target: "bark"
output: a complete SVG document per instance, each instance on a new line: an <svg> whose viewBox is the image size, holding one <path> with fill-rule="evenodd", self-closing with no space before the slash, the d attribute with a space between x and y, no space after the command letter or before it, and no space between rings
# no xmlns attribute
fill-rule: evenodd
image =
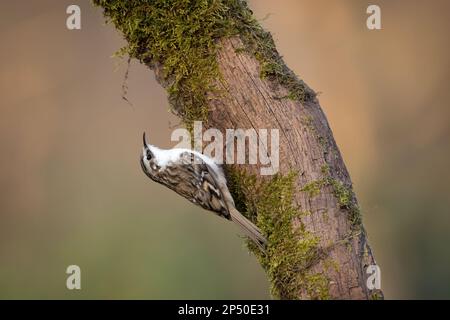
<svg viewBox="0 0 450 320"><path fill-rule="evenodd" d="M278 128L280 132L280 172L286 174L292 170L299 170L300 174L297 180L297 190L300 190L311 181L320 181L323 174L322 169L327 166L332 177L347 187L351 188L351 180L333 136L331 129L317 99L303 103L294 100L278 98L288 95L285 89L259 77L259 63L255 58L245 54L237 53L235 49L242 46L238 38L223 40L223 46L219 53L220 70L224 76L229 99L216 98L211 105L210 126L220 128ZM321 188L318 195L312 197L306 192L299 191L295 195L295 202L304 210L309 210L312 214L302 219L305 226L321 239L321 246L328 249L328 256L338 264L338 268L330 268L326 271L330 284L329 290L331 298L348 299L370 299L370 293L366 286L365 266L375 263L362 226L355 234L351 221L348 217L348 210L342 208L334 193L332 185ZM320 273L326 269L321 262L311 267ZM298 298L309 298L302 295Z"/></svg>
<svg viewBox="0 0 450 320"><path fill-rule="evenodd" d="M222 79L217 79L215 85L221 90L208 92L208 120L205 128L215 127L223 132L228 128L280 129L280 173L286 175L293 170L298 172L295 188L294 203L303 210L312 213L303 217L301 222L305 228L320 239L319 246L321 254L315 262L307 268L312 272L325 275L327 282L328 299L359 299L382 298L382 292L378 290L372 291L367 288L366 283L367 276L365 272L366 266L375 264L364 229L359 220L359 211L357 202L352 190L351 180L335 141L331 129L316 97L304 100L283 98L289 95L288 89L269 79L262 79L260 75L261 65L255 56L240 50L244 45L239 36L220 38L217 60ZM163 76L162 65L148 59L145 63L154 71L159 82L166 87L171 83ZM312 295L306 289L297 291L295 298L310 299ZM243 165L250 172L259 173L258 167L254 165ZM341 202L339 190L351 198L345 203ZM308 186L315 182L316 192L308 192ZM298 228L298 223L293 222L293 228ZM333 267L329 266L331 260Z"/></svg>

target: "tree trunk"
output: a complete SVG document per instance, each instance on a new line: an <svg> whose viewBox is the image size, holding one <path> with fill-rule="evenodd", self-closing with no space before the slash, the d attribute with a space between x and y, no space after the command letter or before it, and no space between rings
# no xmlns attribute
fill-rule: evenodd
<svg viewBox="0 0 450 320"><path fill-rule="evenodd" d="M192 120L205 120L204 128L216 128L224 132L229 128L279 129L280 141L279 145L280 173L274 177L259 176L259 165L226 166L230 187L238 208L258 225L268 238L268 251L264 256L249 243L249 248L253 251L267 272L274 296L284 299L366 299L383 297L381 290L369 290L366 285L366 266L375 264L361 221L359 208L353 192L350 178L325 116L314 93L286 67L277 52L270 35L260 28L245 3L238 0L200 1L202 6L183 7L173 1L129 1L133 4L122 4L118 1L97 1L93 2L103 7L105 14L124 35L130 46L126 52L154 70L159 82L168 89L171 104L175 113L192 129ZM176 17L186 24L180 37L194 36L201 39L206 33L213 44L193 39L188 44L189 52L197 54L206 50L209 54L198 58L212 63L216 69L205 74L204 91L196 95L196 88L189 81L204 74L194 69L204 67L176 54L184 50L185 39L167 37L167 33L176 34L180 23L167 22L161 30L155 24L165 19L164 13L170 19ZM179 64L186 62L192 69L179 74L178 65L168 67L173 56ZM168 44L151 45L160 41ZM195 29L196 34L188 34ZM175 49L166 49L169 45Z"/></svg>

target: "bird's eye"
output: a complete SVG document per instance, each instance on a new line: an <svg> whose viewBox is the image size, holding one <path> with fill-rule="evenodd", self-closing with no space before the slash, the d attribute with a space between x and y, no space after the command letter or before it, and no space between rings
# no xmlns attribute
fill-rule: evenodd
<svg viewBox="0 0 450 320"><path fill-rule="evenodd" d="M152 158L152 153L151 152L147 152L146 157L149 162Z"/></svg>

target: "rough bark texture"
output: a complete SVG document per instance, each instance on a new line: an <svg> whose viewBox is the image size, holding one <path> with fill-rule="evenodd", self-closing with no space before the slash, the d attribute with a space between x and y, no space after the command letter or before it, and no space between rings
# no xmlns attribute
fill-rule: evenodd
<svg viewBox="0 0 450 320"><path fill-rule="evenodd" d="M319 239L317 259L307 266L309 273L323 275L326 280L326 296L312 295L306 284L293 294L283 294L283 288L278 288L279 297L304 299L317 298L346 299L361 299L382 298L382 292L378 290L370 291L366 285L366 267L375 263L360 218L359 208L353 192L350 178L325 116L316 97L305 99L288 99L289 90L275 81L261 77L261 63L254 55L240 49L245 46L240 35L218 39L217 62L221 77L216 78L215 85L219 90L208 91L208 120L204 127L208 128L213 127L224 131L229 128L280 129L280 173L287 176L290 172L296 171L294 202L303 212L311 213L292 220L292 228L304 228ZM151 59L140 59L154 71L159 82L165 87L169 87L172 81L163 72L164 65ZM243 165L246 171L259 175L258 165ZM283 286L283 281L275 278L270 281L282 283L277 286ZM287 256L296 252L285 252Z"/></svg>
<svg viewBox="0 0 450 320"><path fill-rule="evenodd" d="M294 100L277 98L288 95L285 89L261 78L259 64L256 59L244 53L236 53L236 49L243 46L238 38L223 40L223 47L219 53L220 69L227 85L228 99L214 99L211 104L210 126L223 129L230 128L278 128L280 132L280 172L284 174L297 169L300 173L297 180L297 190L301 190L306 185L312 181L319 181L323 175L323 168L328 167L332 178L342 182L347 187L351 187L351 181L327 121L317 99L303 103ZM327 256L337 263L338 268L328 268L327 277L330 281L330 297L337 298L364 299L369 298L369 293L366 287L365 266L375 264L363 231L354 232L346 209L342 209L331 185L322 188L317 195L311 197L308 192L296 192L294 201L304 210L310 211L311 215L304 217L303 222L310 231L320 237L322 248L329 248ZM310 267L319 273L326 269L322 263Z"/></svg>
<svg viewBox="0 0 450 320"><path fill-rule="evenodd" d="M219 67L224 79L216 83L227 95L210 93L209 117L205 128L216 128L224 132L228 128L280 129L280 173L287 174L292 170L298 170L300 174L297 180L297 190L300 190L312 181L320 181L323 176L323 168L327 167L332 178L351 189L351 180L333 136L331 129L317 99L303 103L289 99L279 99L288 95L286 89L260 77L260 63L253 57L237 49L244 47L238 37L223 39L218 55ZM371 299L374 295L367 289L366 282L367 277L365 270L367 266L376 264L367 241L365 233L361 226L355 233L347 208L342 208L334 192L332 184L322 187L318 195L312 196L307 192L298 191L295 195L295 201L303 210L310 211L312 215L302 218L306 228L321 239L321 247L327 252L326 256L336 263L334 268L325 267L320 261L311 267L316 272L321 273L325 270L330 283L329 290L330 297L336 299ZM259 165L246 165L248 171L258 174ZM299 292L299 299L311 298L306 292ZM162 68L151 67L159 74ZM376 295L381 296L381 292L377 291Z"/></svg>

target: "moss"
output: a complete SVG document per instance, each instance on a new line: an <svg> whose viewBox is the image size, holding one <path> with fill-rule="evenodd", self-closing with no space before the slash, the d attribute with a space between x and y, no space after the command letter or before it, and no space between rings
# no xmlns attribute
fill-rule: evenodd
<svg viewBox="0 0 450 320"><path fill-rule="evenodd" d="M328 223L329 221L329 214L327 209L323 211L322 214L322 218L325 223Z"/></svg>
<svg viewBox="0 0 450 320"><path fill-rule="evenodd" d="M330 269L334 270L337 274L340 270L339 263L336 261L330 258L326 258L328 259L324 259L324 266L326 270L330 270Z"/></svg>
<svg viewBox="0 0 450 320"><path fill-rule="evenodd" d="M309 130L315 139L316 139L324 154L329 152L330 143L328 138L323 136L319 134L314 124L314 120L312 116L308 115L309 116L303 116L301 119L302 124Z"/></svg>
<svg viewBox="0 0 450 320"><path fill-rule="evenodd" d="M119 51L119 55L128 54L131 58L135 58L144 63L158 63L163 65L163 79L169 83L167 88L171 104L176 113L180 115L188 127L192 126L193 120L207 120L207 92L214 90L212 80L219 76L216 55L217 50L216 39L232 34L233 27L229 18L229 8L221 1L159 0L125 1L117 0L93 0L94 4L103 7L105 15L123 34L129 45Z"/></svg>
<svg viewBox="0 0 450 320"><path fill-rule="evenodd" d="M246 48L244 47L240 47L235 49L235 53L239 54L240 53L246 52Z"/></svg>
<svg viewBox="0 0 450 320"><path fill-rule="evenodd" d="M384 298L383 294L381 290L373 290L375 291L371 292L370 296L370 300L384 300Z"/></svg>
<svg viewBox="0 0 450 320"><path fill-rule="evenodd" d="M225 37L239 35L244 44L243 48L237 48L239 52L245 51L254 55L261 64L261 77L273 80L286 87L289 92L287 97L304 101L314 97L314 93L287 68L277 51L270 33L264 31L253 16L245 1L237 0L144 0L138 1L106 0L93 0L94 4L103 8L105 17L121 31L128 44L118 52L119 56L127 55L149 65L163 65L163 79L167 86L171 107L183 120L188 129L192 129L193 121L208 121L208 93L218 90L214 84L221 77L216 56L219 49L218 40Z"/></svg>
<svg viewBox="0 0 450 320"><path fill-rule="evenodd" d="M347 210L349 215L349 219L353 228L355 229L359 229L362 223L360 210L353 193L351 189L343 184L339 181L335 179L328 178L329 183L333 188L333 193L335 197L336 197L341 208Z"/></svg>
<svg viewBox="0 0 450 320"><path fill-rule="evenodd" d="M260 63L260 77L263 79L268 79L276 82L288 89L288 94L282 98L287 98L292 100L307 101L315 97L315 93L302 81L298 79L296 75L286 66L281 57L276 50L273 40L270 34L261 29L255 29L259 34L256 40L250 36L243 38L246 42L248 51L254 54Z"/></svg>
<svg viewBox="0 0 450 320"><path fill-rule="evenodd" d="M305 125L307 128L314 129L313 123L313 119L312 116L308 115L306 116L302 116L301 119L301 123Z"/></svg>
<svg viewBox="0 0 450 320"><path fill-rule="evenodd" d="M301 188L300 191L306 192L308 193L310 197L314 197L320 194L320 192L323 186L325 185L326 181L324 180L314 180L316 181L312 181Z"/></svg>
<svg viewBox="0 0 450 320"><path fill-rule="evenodd" d="M317 138L318 142L324 151L325 153L328 147L328 139L320 135L317 135Z"/></svg>
<svg viewBox="0 0 450 320"><path fill-rule="evenodd" d="M263 180L257 180L255 175L251 175L240 169L232 168L227 171L229 187L239 211L256 223L268 240L266 253L262 254L251 241L247 243L248 247L257 257L267 273L271 284L271 291L273 296L284 299L295 299L299 297L299 293L303 293L312 299L329 299L328 287L330 283L324 274L310 271L310 267L322 260L322 254L319 244L319 238L305 228L302 218L312 213L308 211L302 211L292 204L295 191L295 173L291 173L285 176L279 174Z"/></svg>
<svg viewBox="0 0 450 320"><path fill-rule="evenodd" d="M332 185L334 194L336 197L341 208L347 208L350 206L352 194L350 189L346 187L340 182L335 179L328 179L330 185Z"/></svg>
<svg viewBox="0 0 450 320"><path fill-rule="evenodd" d="M326 165L322 165L321 168L321 173L324 175L329 175L329 173L330 169L328 164L324 164Z"/></svg>
<svg viewBox="0 0 450 320"><path fill-rule="evenodd" d="M310 197L314 197L320 194L323 187L330 186L332 187L333 193L341 209L347 210L348 214L349 220L354 230L359 230L362 224L361 213L359 207L356 202L353 192L350 187L345 186L343 183L333 178L329 174L329 168L322 165L321 170L325 177L321 179L312 181L304 185L300 190L308 193Z"/></svg>
<svg viewBox="0 0 450 320"><path fill-rule="evenodd" d="M303 279L303 283L302 283L306 290L307 294L311 297L317 298L319 300L327 300L330 298L329 293L329 280L325 277L323 273L317 273L315 274L307 274Z"/></svg>

